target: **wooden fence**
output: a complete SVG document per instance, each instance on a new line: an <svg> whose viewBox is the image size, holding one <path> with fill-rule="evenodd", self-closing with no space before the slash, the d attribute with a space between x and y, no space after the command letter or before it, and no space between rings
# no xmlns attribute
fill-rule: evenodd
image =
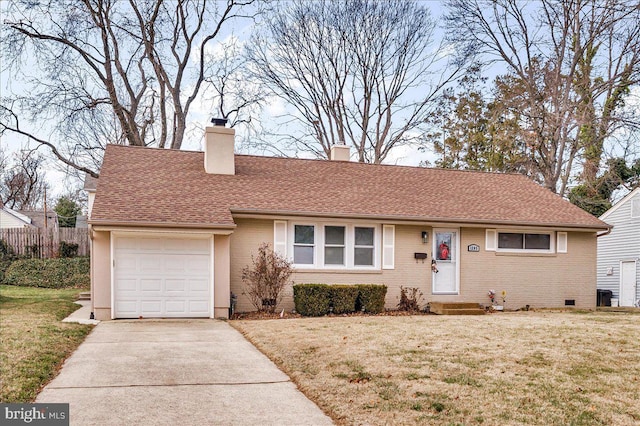
<svg viewBox="0 0 640 426"><path fill-rule="evenodd" d="M60 250L60 242L73 243L78 244L78 256L88 256L90 252L89 247L89 234L87 228L61 228L57 230L50 229L46 231L41 229L27 228L12 228L10 229L0 229L0 239L4 240L14 250L16 254L23 256L46 258L58 257Z"/></svg>

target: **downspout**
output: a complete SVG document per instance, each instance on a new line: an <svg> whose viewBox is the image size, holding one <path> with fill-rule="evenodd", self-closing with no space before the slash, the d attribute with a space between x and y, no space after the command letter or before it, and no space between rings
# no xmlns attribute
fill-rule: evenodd
<svg viewBox="0 0 640 426"><path fill-rule="evenodd" d="M94 256L92 255L93 249L94 236L94 232L91 224L88 225L89 231L90 243L89 247L90 263L90 282L91 304L91 308L90 319L95 319L94 308L94 303L95 299L94 294Z"/></svg>

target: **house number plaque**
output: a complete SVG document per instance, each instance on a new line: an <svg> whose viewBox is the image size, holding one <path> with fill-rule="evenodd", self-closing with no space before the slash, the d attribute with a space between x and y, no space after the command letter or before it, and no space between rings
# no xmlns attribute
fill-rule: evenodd
<svg viewBox="0 0 640 426"><path fill-rule="evenodd" d="M476 244L471 244L469 245L468 246L468 251L471 252L480 252L480 246Z"/></svg>

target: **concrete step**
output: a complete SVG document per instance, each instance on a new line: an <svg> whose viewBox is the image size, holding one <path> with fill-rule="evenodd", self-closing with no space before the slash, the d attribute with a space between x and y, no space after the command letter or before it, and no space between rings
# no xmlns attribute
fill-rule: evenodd
<svg viewBox="0 0 640 426"><path fill-rule="evenodd" d="M485 314L485 310L478 308L470 308L466 309L443 309L441 315L483 315Z"/></svg>
<svg viewBox="0 0 640 426"><path fill-rule="evenodd" d="M91 300L91 293L89 292L81 292L78 297L78 300Z"/></svg>
<svg viewBox="0 0 640 426"><path fill-rule="evenodd" d="M485 315L485 310L478 303L466 302L430 302L430 312L441 315Z"/></svg>
<svg viewBox="0 0 640 426"><path fill-rule="evenodd" d="M432 306L436 305L442 309L469 309L473 308L476 309L480 307L479 303L469 302L431 302L430 305Z"/></svg>

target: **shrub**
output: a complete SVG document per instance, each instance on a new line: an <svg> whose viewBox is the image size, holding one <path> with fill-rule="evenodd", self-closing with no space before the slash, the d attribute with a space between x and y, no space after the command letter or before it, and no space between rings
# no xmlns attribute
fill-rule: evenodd
<svg viewBox="0 0 640 426"><path fill-rule="evenodd" d="M401 288L400 300L397 306L398 310L403 311L415 312L420 310L420 305L423 297L423 293L417 288L409 287L402 287L401 285L400 290Z"/></svg>
<svg viewBox="0 0 640 426"><path fill-rule="evenodd" d="M17 255L13 249L4 239L0 239L0 260L6 260L11 261L17 259Z"/></svg>
<svg viewBox="0 0 640 426"><path fill-rule="evenodd" d="M365 312L372 313L380 313L384 311L385 302L385 298L387 290L387 285L362 284L356 286L359 291L356 308Z"/></svg>
<svg viewBox="0 0 640 426"><path fill-rule="evenodd" d="M294 294L294 302L296 311L302 315L307 316L320 316L325 315L329 312L331 297L331 289L329 285L323 284L300 284L293 286Z"/></svg>
<svg viewBox="0 0 640 426"><path fill-rule="evenodd" d="M23 286L53 288L72 288L87 287L90 285L90 263L88 257L77 257L78 258L32 259L24 259L15 261L10 265L5 274L5 283L10 285Z"/></svg>
<svg viewBox="0 0 640 426"><path fill-rule="evenodd" d="M245 284L245 293L249 298L254 307L260 312L274 312L279 303L281 302L284 288L288 285L290 276L293 272L291 265L284 257L270 249L269 244L263 242L258 249L258 253L257 257L252 256L252 265L244 268L242 272L242 279Z"/></svg>
<svg viewBox="0 0 640 426"><path fill-rule="evenodd" d="M359 291L357 287L352 285L330 285L330 304L333 309L332 312L336 314L341 314L354 312L356 309L356 302L358 297Z"/></svg>
<svg viewBox="0 0 640 426"><path fill-rule="evenodd" d="M12 262L18 259L18 257L13 249L4 239L0 239L0 283L4 283L4 276L7 269L8 269Z"/></svg>
<svg viewBox="0 0 640 426"><path fill-rule="evenodd" d="M26 246L26 252L28 253L27 255L33 258L40 258L41 250L41 246L36 243L34 243L34 244Z"/></svg>
<svg viewBox="0 0 640 426"><path fill-rule="evenodd" d="M60 257L65 258L70 258L77 257L79 245L76 243L70 243L63 241L61 241L59 245L59 249Z"/></svg>

